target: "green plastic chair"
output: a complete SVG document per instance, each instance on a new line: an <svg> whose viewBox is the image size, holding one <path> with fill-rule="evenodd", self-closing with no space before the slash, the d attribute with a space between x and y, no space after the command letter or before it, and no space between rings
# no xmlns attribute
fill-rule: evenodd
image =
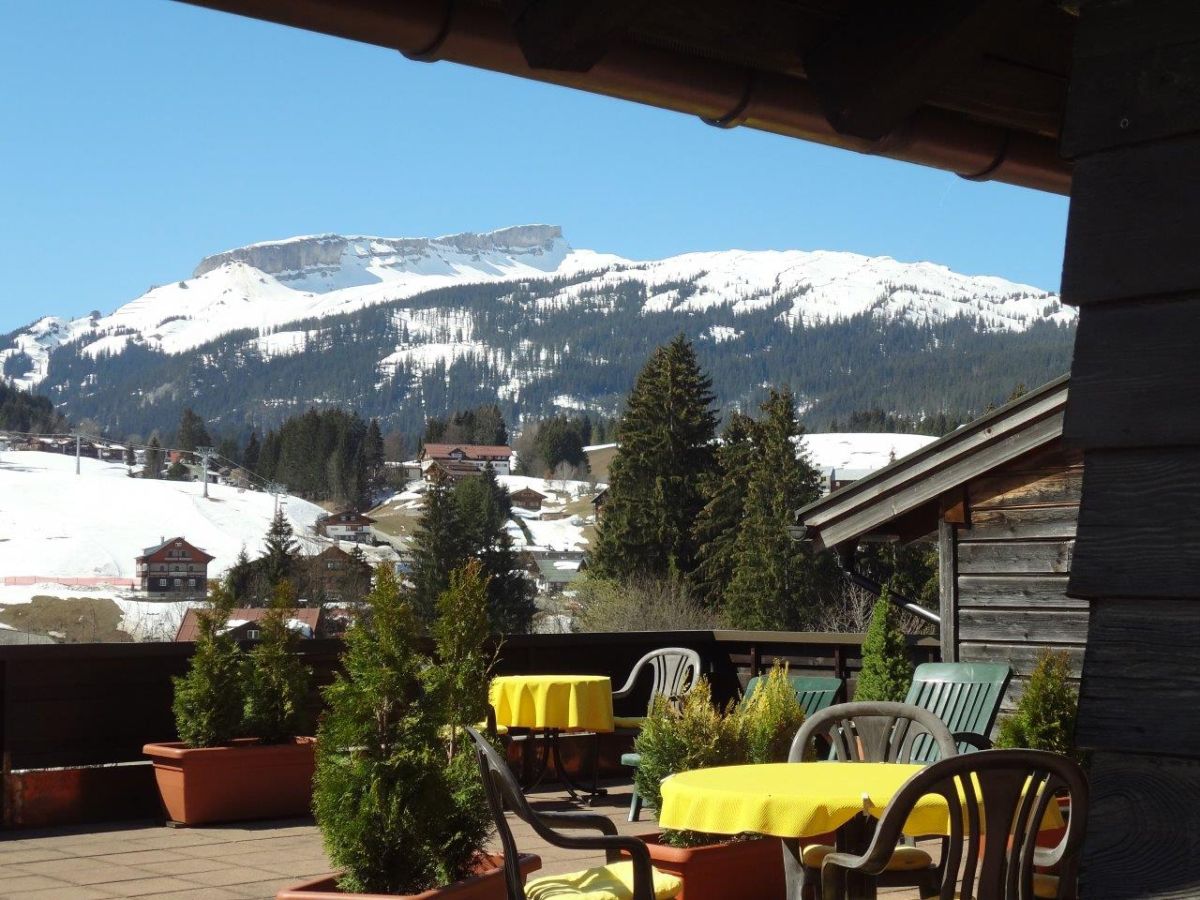
<svg viewBox="0 0 1200 900"><path fill-rule="evenodd" d="M956 739L960 753L991 748L989 736L996 719L1012 673L1010 666L1002 663L967 662L923 663L917 667L905 702L934 713L943 721ZM936 746L925 740L914 753L913 762L931 763L940 758Z"/></svg>
<svg viewBox="0 0 1200 900"><path fill-rule="evenodd" d="M842 681L836 677L802 676L789 676L788 679L807 717L825 709L832 705L842 687ZM627 821L634 822L639 821L643 800L634 788ZM744 691L740 704L745 703L753 696L764 676L755 676L749 680ZM636 769L640 764L640 754L632 752L621 755L621 764Z"/></svg>

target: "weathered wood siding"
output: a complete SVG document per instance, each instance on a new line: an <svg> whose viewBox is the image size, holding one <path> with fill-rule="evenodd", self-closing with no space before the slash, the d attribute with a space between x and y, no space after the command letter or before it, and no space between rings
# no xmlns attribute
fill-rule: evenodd
<svg viewBox="0 0 1200 900"><path fill-rule="evenodd" d="M1068 651L1077 678L1081 670L1088 625L1088 603L1065 596L1072 562L1083 474L1082 456L1065 452L1057 440L1053 445L1023 457L966 484L968 523L955 534L955 615L956 651L958 659L1008 661L1015 674L1003 707L1011 709L1042 649L1048 647Z"/></svg>

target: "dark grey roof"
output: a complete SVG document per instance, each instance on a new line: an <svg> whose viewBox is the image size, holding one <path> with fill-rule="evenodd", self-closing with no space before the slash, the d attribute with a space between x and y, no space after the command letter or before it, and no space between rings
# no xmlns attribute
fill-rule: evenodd
<svg viewBox="0 0 1200 900"><path fill-rule="evenodd" d="M798 510L797 521L805 530L805 536L821 548L830 548L863 535L938 498L976 476L1060 437L1070 376L1063 376L973 421L864 478L858 480Z"/></svg>

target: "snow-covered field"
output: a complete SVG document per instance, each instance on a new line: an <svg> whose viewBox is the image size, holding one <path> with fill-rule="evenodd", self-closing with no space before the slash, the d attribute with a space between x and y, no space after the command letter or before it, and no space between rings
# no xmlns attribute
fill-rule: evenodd
<svg viewBox="0 0 1200 900"><path fill-rule="evenodd" d="M923 435L884 433L809 433L802 436L801 441L813 464L826 475L833 469L843 477L862 477L887 465L893 461L909 454L934 441L935 437Z"/></svg>
<svg viewBox="0 0 1200 900"><path fill-rule="evenodd" d="M211 484L207 501L202 496L200 483L128 479L124 464L81 459L81 475L75 476L75 458L63 454L26 451L4 451L0 453L0 604L22 603L41 593L61 597L113 598L125 615L124 630L137 634L178 615L177 604L129 597L130 592L99 583L95 587L65 586L55 579L135 580L135 557L162 539L180 535L215 557L209 568L210 578L224 573L244 546L252 555L259 551L274 510L272 495ZM302 545L317 543L307 535L322 508L289 496L284 507ZM5 584L5 579L28 581L33 583Z"/></svg>

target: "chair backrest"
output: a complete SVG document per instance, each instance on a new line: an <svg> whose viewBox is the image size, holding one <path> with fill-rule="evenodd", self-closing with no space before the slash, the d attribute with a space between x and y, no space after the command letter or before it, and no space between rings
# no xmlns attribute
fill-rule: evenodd
<svg viewBox="0 0 1200 900"><path fill-rule="evenodd" d="M614 696L627 694L631 692L644 669L649 668L652 674L652 682L647 708L648 713L656 697L661 696L676 704L697 682L702 670L702 662L698 652L687 648L667 647L648 652L635 663L625 685L620 691L614 692Z"/></svg>
<svg viewBox="0 0 1200 900"><path fill-rule="evenodd" d="M941 795L948 805L950 832L942 854L943 882L939 888L941 898L971 897L975 900L1033 900L1034 865L1057 865L1061 886L1073 886L1088 813L1088 786L1082 769L1072 759L1053 753L1031 750L989 750L942 759L913 776L896 794L880 818L872 843L864 855L866 872L882 872L902 834L903 826L919 799L928 795ZM1064 793L1070 797L1070 811L1065 832L1055 848L1037 849L1037 838L1048 808Z"/></svg>
<svg viewBox="0 0 1200 900"><path fill-rule="evenodd" d="M502 844L508 900L527 900L520 871L519 852L505 814L506 808L530 825L536 835L550 844L571 849L604 850L609 863L616 862L626 854L634 866L634 900L653 900L653 873L648 851L644 843L637 838L619 835L614 823L603 815L580 812L551 812L540 814L533 810L524 796L506 761L478 730L467 726L466 731L473 742L487 799ZM603 836L582 838L561 834L545 822L551 819L568 828L589 828L601 831Z"/></svg>
<svg viewBox="0 0 1200 900"><path fill-rule="evenodd" d="M789 762L802 762L815 737L822 736L830 743L829 759L841 761L896 762L904 763L921 761L913 757L928 744L941 756L954 756L957 752L953 737L940 719L928 711L902 703L865 701L834 705L816 713L805 721L794 738L788 757Z"/></svg>
<svg viewBox="0 0 1200 900"><path fill-rule="evenodd" d="M841 679L834 677L802 676L789 675L788 679L807 717L831 706L842 686ZM747 702L754 694L765 676L754 676L748 682L743 694L742 703Z"/></svg>
<svg viewBox="0 0 1200 900"><path fill-rule="evenodd" d="M917 667L905 702L933 712L943 721L952 733L969 732L988 737L997 717L1011 674L1011 667L1002 663L966 662L924 663ZM968 752L975 747L963 741L959 746L960 752ZM932 747L924 747L926 753L932 753ZM916 761L931 762L931 757Z"/></svg>

